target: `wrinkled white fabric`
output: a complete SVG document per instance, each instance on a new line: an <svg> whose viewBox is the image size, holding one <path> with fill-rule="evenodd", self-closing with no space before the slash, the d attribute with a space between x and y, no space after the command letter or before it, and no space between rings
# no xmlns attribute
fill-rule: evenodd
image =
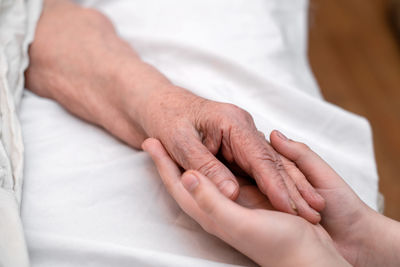
<svg viewBox="0 0 400 267"><path fill-rule="evenodd" d="M28 266L28 258L19 213L19 209L22 185L23 153L23 145L21 132L16 110L21 98L24 84L24 71L28 64L28 45L33 39L35 26L41 10L41 0L26 1L20 0L0 0L0 136L1 140L0 145L0 266Z"/></svg>
<svg viewBox="0 0 400 267"><path fill-rule="evenodd" d="M234 103L249 111L254 117L258 128L267 134L274 128L280 129L291 138L306 142L333 166L371 207L376 208L377 190L377 177L371 140L371 131L366 120L327 103L321 97L306 60L307 1L303 0L201 0L170 1L141 0L88 1L82 3L98 8L110 17L120 33L139 53L143 59L157 67L175 83L207 98ZM192 220L182 212L166 191L149 156L118 141L102 130L72 116L53 101L26 92L22 102L21 118L25 147L26 167L22 214L32 265L41 267L54 266L215 266L227 264L254 265L249 259L205 232Z"/></svg>

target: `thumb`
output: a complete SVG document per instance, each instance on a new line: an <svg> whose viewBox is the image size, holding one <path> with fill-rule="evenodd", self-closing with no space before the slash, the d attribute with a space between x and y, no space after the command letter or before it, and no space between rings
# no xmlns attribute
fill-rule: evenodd
<svg viewBox="0 0 400 267"><path fill-rule="evenodd" d="M240 206L231 200L225 197L210 180L199 172L190 170L184 173L181 179L181 181L184 187L191 195L199 207L206 215L210 219L221 228L228 232L237 228L237 223L243 220L243 215L246 211L246 209ZM213 232L212 229L204 229L209 232ZM220 232L219 236L224 239L226 238L223 237Z"/></svg>

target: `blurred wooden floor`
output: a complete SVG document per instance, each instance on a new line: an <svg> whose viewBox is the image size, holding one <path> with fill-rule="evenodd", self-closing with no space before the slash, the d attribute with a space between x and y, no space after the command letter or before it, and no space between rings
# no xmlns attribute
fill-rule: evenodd
<svg viewBox="0 0 400 267"><path fill-rule="evenodd" d="M396 39L395 31L390 28L386 13L390 0L310 0L310 20L309 53L310 62L323 94L327 100L344 108L368 118L373 128L375 150L380 178L380 191L385 195L385 214L400 221L400 39Z"/></svg>

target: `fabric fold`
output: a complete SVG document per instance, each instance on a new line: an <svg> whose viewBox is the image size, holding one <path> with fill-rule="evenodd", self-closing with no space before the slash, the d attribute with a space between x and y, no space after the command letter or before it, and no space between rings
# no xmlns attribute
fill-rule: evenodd
<svg viewBox="0 0 400 267"><path fill-rule="evenodd" d="M23 175L24 153L22 136L17 111L24 87L24 74L29 62L28 47L34 38L35 28L42 9L42 0L0 0L0 142L0 256L0 266L28 266L29 264L19 212L21 200Z"/></svg>

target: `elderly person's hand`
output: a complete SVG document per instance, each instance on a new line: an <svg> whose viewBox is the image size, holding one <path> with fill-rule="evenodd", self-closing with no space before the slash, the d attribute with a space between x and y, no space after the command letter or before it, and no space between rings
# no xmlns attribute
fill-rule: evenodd
<svg viewBox="0 0 400 267"><path fill-rule="evenodd" d="M222 195L208 178L197 171L187 171L182 175L176 163L172 160L158 140L150 138L143 143L143 149L149 153L156 165L166 188L182 209L195 220L208 232L216 236L237 249L262 266L350 266L335 248L333 241L321 226L312 224L297 216L271 210L268 201L256 186L241 182L241 190L236 203Z"/></svg>
<svg viewBox="0 0 400 267"><path fill-rule="evenodd" d="M289 164L279 156L257 129L249 113L233 105L211 101L194 95L182 89L173 87L173 89L155 90L144 103L150 103L144 109L142 120L143 127L148 136L159 139L173 159L186 170L191 169L196 170L212 180L224 195L235 199L239 190L236 179L228 167L217 159L217 154L229 164L237 165L249 175L255 179L260 189L269 199L274 207L279 210L294 214L298 212L301 216L314 223L318 222L320 218L316 210L322 210L324 203L322 199L295 166ZM286 170L287 166L293 172L290 177Z"/></svg>
<svg viewBox="0 0 400 267"><path fill-rule="evenodd" d="M30 64L26 74L26 86L36 94L54 99L64 106L70 112L88 121L104 128L112 134L135 148L140 148L141 143L148 137L154 137L159 139L173 159L183 168L197 170L211 179L226 196L235 199L239 192L238 184L233 174L215 155L219 154L228 164L236 164L255 180L263 193L267 195L272 204L276 209L301 216L314 223L320 220L319 212L324 208L324 200L312 187L295 165L280 157L257 130L251 117L247 112L233 105L215 102L197 96L184 89L173 85L153 67L143 62L126 42L120 39L108 19L96 11L82 8L66 0L45 0L44 11L39 21L34 41L30 48Z"/></svg>
<svg viewBox="0 0 400 267"><path fill-rule="evenodd" d="M322 218L321 224L334 241L336 246L343 256L354 266L400 266L400 223L390 219L376 212L367 206L335 171L315 153L304 144L287 139L277 131L273 131L270 138L272 146L280 153L289 159L295 162L298 167L304 174L318 192L323 196L326 201L326 207L321 214Z"/></svg>

